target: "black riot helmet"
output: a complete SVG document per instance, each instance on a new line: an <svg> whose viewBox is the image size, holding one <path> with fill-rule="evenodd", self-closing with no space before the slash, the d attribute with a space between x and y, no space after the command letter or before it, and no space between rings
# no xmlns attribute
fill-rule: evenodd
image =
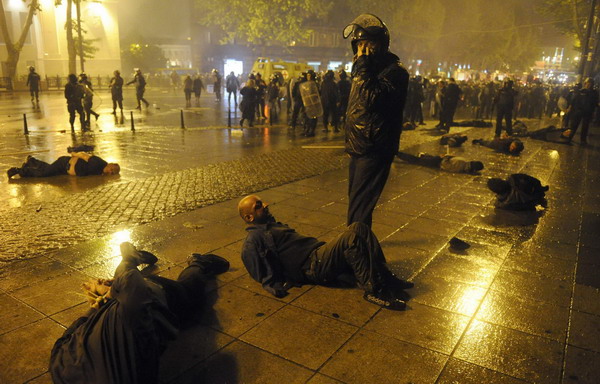
<svg viewBox="0 0 600 384"><path fill-rule="evenodd" d="M387 27L380 18L372 14L366 14L366 13L358 16L348 25L344 28L343 37L346 39L350 37L353 53L357 54L357 43L362 40L375 41L381 43L381 51L385 52L389 50L390 35Z"/></svg>

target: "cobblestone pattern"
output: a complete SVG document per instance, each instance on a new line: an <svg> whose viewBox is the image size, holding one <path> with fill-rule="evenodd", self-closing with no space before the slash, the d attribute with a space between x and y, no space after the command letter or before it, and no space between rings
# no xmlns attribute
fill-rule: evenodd
<svg viewBox="0 0 600 384"><path fill-rule="evenodd" d="M3 224L0 233L0 263L16 259L34 257L46 252L110 233L119 226L143 224L239 196L292 182L346 166L346 157L341 150L297 148L268 154L160 175L144 179L97 188L91 191L71 195L68 200L47 202L38 207L30 205L17 209L9 209L0 213Z"/></svg>

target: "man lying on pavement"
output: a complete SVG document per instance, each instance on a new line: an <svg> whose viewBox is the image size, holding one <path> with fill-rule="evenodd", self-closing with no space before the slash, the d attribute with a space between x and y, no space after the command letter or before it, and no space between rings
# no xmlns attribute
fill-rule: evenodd
<svg viewBox="0 0 600 384"><path fill-rule="evenodd" d="M524 148L523 143L519 139L508 137L503 138L494 138L493 140L477 139L473 140L472 143L481 145L495 150L495 151L509 154L516 155L520 153Z"/></svg>
<svg viewBox="0 0 600 384"><path fill-rule="evenodd" d="M440 156L421 153L417 156L412 155L404 152L398 151L397 156L401 159L412 164L420 165L428 167L440 169L447 172L456 173L469 173L473 174L481 171L484 167L483 163L479 161L469 161L465 158L451 155Z"/></svg>
<svg viewBox="0 0 600 384"><path fill-rule="evenodd" d="M116 163L108 163L99 157L85 152L72 152L70 156L61 156L51 164L45 162L28 155L26 162L20 168L14 167L10 168L7 173L9 179L16 175L23 177L48 177L60 175L82 176L95 175L115 175L120 173L120 166Z"/></svg>
<svg viewBox="0 0 600 384"><path fill-rule="evenodd" d="M54 383L124 383L139 384L158 383L159 359L168 341L175 338L181 325L192 319L202 304L205 281L229 269L228 261L218 256L193 254L188 260L188 265L180 274L177 281L158 276L144 277L137 267L141 264L155 264L157 257L145 251L138 251L131 243L121 243L122 261L117 268L112 280L99 279L83 285L92 307L87 314L74 322L56 342L51 352L50 371Z"/></svg>
<svg viewBox="0 0 600 384"><path fill-rule="evenodd" d="M242 252L242 260L251 277L262 285L265 290L277 297L285 297L289 288L305 284L333 285L355 280L364 291L364 299L383 308L395 310L405 309L406 304L401 298L404 294L403 289L413 288L413 283L401 280L388 270L383 252L377 239L368 226L361 223L353 223L335 239L326 243L315 238L301 235L287 225L277 222L268 209L268 205L255 195L250 195L243 198L238 205L240 215L247 225L247 235Z"/></svg>

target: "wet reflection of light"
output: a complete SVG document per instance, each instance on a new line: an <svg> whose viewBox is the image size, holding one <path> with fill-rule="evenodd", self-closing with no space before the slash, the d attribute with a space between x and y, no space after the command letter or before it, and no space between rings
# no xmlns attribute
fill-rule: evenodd
<svg viewBox="0 0 600 384"><path fill-rule="evenodd" d="M473 286L466 286L464 289L463 295L459 298L456 305L458 310L462 313L474 313L476 310L483 296L483 291L481 288Z"/></svg>
<svg viewBox="0 0 600 384"><path fill-rule="evenodd" d="M554 150L550 150L552 151L549 151L549 155L551 159L555 160L559 158L559 154L558 151Z"/></svg>
<svg viewBox="0 0 600 384"><path fill-rule="evenodd" d="M120 245L121 243L130 241L131 236L131 232L128 228L114 233L111 237L109 241L109 246L111 249L111 255L120 255ZM121 260L117 257L118 261L117 264Z"/></svg>

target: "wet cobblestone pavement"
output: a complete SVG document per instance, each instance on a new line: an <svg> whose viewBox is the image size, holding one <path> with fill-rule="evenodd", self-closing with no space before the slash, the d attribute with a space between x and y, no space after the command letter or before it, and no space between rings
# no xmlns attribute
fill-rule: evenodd
<svg viewBox="0 0 600 384"><path fill-rule="evenodd" d="M229 259L232 268L207 289L208 302L201 323L184 331L168 349L161 362L161 383L600 383L600 165L598 129L594 127L588 147L527 140L521 157L506 156L469 143L450 152L483 161L486 167L480 176L449 174L396 161L374 217L373 230L381 241L390 266L396 273L415 282L406 312L385 311L364 301L359 290L307 286L291 289L289 297L274 299L248 276L238 255L245 231L236 209L239 196L258 190L275 216L305 234L331 240L345 225L347 176L346 159L340 149L299 148L303 145L340 145L340 137L320 135L315 139L300 139L283 128L249 130L230 136L227 129L172 131L150 127L133 135L117 126L78 140L94 142L103 157L113 156L125 165L122 177L93 183L89 177L74 183L65 177L45 184L1 182L2 197L3 247L23 246L22 259L0 265L0 383L48 383L47 363L51 346L69 324L86 311L79 284L89 277L109 277L120 260L118 244L129 240L159 256L157 274L175 278L190 252L212 252ZM550 185L548 209L538 214L520 214L493 210L492 197L485 184L488 177L500 177L523 171ZM2 125L10 139L2 141L0 166L22 161L28 151L41 150L50 157L61 153L72 139L55 132L34 147ZM445 153L427 129L431 125L403 134L402 149L411 152ZM455 252L446 245L454 235L472 245L467 251ZM492 129L464 129L470 138L489 137ZM149 148L159 148L152 158Z"/></svg>

